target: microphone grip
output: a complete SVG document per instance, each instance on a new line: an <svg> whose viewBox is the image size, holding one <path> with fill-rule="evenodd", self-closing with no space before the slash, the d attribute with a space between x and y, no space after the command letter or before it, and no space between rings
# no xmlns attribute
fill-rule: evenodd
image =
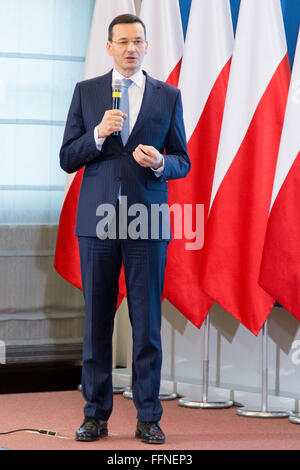
<svg viewBox="0 0 300 470"><path fill-rule="evenodd" d="M113 110L118 109L119 111L120 107L120 92L113 92L112 97L113 100L112 107ZM115 136L119 136L120 132L118 131L116 131L112 134Z"/></svg>

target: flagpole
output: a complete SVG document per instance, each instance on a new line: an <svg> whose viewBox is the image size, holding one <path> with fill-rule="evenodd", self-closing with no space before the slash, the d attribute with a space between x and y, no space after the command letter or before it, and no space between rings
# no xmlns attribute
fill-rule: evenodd
<svg viewBox="0 0 300 470"><path fill-rule="evenodd" d="M262 343L261 341L262 353L261 369L262 379L261 402L261 409L251 409L244 407L238 409L236 413L240 416L250 417L271 418L282 418L289 417L290 413L287 411L270 410L268 407L268 318L264 324L262 330Z"/></svg>
<svg viewBox="0 0 300 470"><path fill-rule="evenodd" d="M209 342L210 320L209 312L205 318L204 331L204 345L203 368L202 393L202 401L194 401L184 398L178 399L178 405L180 406L194 408L228 408L234 405L231 400L227 401L209 401L208 398L209 369Z"/></svg>

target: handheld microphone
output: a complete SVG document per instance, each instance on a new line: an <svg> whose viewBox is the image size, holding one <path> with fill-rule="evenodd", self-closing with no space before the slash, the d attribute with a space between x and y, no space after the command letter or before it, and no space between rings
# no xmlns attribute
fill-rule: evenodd
<svg viewBox="0 0 300 470"><path fill-rule="evenodd" d="M121 88L122 84L121 80L117 79L113 81L112 86L112 108L113 110L117 109L119 110L120 109L121 93ZM113 135L117 136L121 133L119 131L115 131L113 134Z"/></svg>

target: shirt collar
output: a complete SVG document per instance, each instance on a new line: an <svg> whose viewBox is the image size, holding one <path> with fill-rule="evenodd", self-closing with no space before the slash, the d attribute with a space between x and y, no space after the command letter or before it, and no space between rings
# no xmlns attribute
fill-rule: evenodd
<svg viewBox="0 0 300 470"><path fill-rule="evenodd" d="M136 85L140 88L142 88L144 79L145 78L143 73L141 69L140 70L130 77L129 77L134 83ZM113 82L116 79L122 80L124 78L128 78L126 77L125 77L121 74L114 68L113 67L112 78Z"/></svg>

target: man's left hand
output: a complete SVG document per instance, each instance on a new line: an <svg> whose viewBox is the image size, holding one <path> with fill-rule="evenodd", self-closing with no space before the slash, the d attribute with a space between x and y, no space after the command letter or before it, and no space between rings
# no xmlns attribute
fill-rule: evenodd
<svg viewBox="0 0 300 470"><path fill-rule="evenodd" d="M157 169L161 167L163 164L163 157L158 150L153 147L154 146L149 146L140 144L135 150L133 153L133 157L134 157L138 164L144 167L149 167L153 169Z"/></svg>

